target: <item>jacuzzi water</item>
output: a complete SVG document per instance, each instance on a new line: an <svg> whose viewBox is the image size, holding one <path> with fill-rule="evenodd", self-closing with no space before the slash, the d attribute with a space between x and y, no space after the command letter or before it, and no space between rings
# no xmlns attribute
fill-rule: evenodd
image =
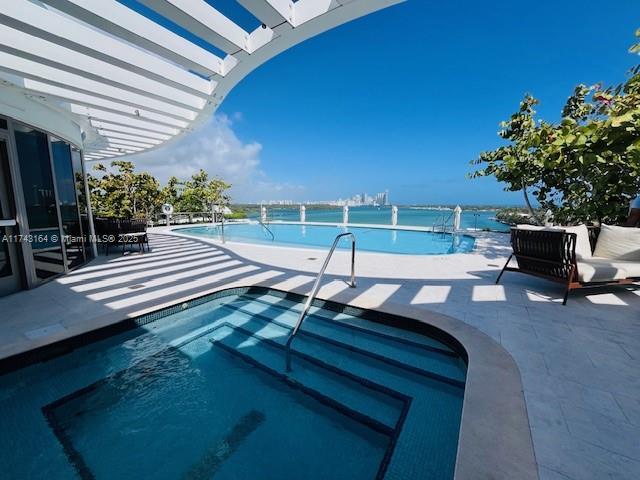
<svg viewBox="0 0 640 480"><path fill-rule="evenodd" d="M319 247L326 248L330 246L338 233L353 232L357 240L357 249L376 252L402 254L425 255L464 253L473 249L475 239L469 235L386 228L376 228L309 225L278 223L270 223L267 228L273 232L273 239L265 227L258 223L231 223L224 226L224 240L251 243L284 245L302 247ZM198 226L176 229L181 233L196 236L221 239L222 233L220 226ZM343 239L338 248L349 248L349 239Z"/></svg>
<svg viewBox="0 0 640 480"><path fill-rule="evenodd" d="M432 338L389 327L343 313L315 307L293 344L292 371L285 376L283 344L301 306L277 293L236 290L139 319L135 329L80 347L70 353L0 376L0 477L4 479L307 479L452 479L467 367L453 348Z"/></svg>

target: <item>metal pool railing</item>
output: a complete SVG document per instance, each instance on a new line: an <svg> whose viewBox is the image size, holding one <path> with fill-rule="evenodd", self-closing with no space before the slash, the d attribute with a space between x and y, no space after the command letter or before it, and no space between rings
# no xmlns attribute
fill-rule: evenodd
<svg viewBox="0 0 640 480"><path fill-rule="evenodd" d="M272 242L273 241L275 240L275 236L273 232L265 223L260 220L258 220L259 224L263 227L263 229L267 231L271 237Z"/></svg>
<svg viewBox="0 0 640 480"><path fill-rule="evenodd" d="M355 276L355 260L356 238L353 233L348 232L337 235L327 256L317 276L311 291L298 318L297 323L289 335L285 346L286 362L286 372L291 371L291 344L298 332L319 290L321 281L327 267L339 241L344 237L350 236L351 240L351 273L349 285L352 289L356 287Z"/></svg>
<svg viewBox="0 0 640 480"><path fill-rule="evenodd" d="M453 210L447 217L445 213L438 216L432 227L432 231L435 233L440 225L442 227L441 233L445 234L449 225L453 231L453 223L449 224L449 222L452 218L455 212ZM440 219L442 219L442 223L440 224Z"/></svg>

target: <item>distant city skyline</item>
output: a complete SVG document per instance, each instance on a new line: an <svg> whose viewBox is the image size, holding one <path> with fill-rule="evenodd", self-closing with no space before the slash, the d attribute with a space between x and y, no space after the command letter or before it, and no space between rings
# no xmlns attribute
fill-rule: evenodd
<svg viewBox="0 0 640 480"><path fill-rule="evenodd" d="M283 206L294 205L316 205L357 206L390 206L390 201L389 190L387 189L382 192L371 195L365 192L360 194L355 194L346 199L340 198L336 200L322 200L318 201L308 200L293 200L289 199L285 200L275 200L273 199L260 201L260 204L267 205L279 205Z"/></svg>

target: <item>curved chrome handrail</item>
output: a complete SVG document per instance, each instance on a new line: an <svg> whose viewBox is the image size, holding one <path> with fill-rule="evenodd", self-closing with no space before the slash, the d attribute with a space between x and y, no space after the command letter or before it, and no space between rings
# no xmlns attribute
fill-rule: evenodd
<svg viewBox="0 0 640 480"><path fill-rule="evenodd" d="M275 240L275 236L274 234L268 226L260 220L258 220L258 222L263 228L267 230L271 237L271 240L273 241Z"/></svg>
<svg viewBox="0 0 640 480"><path fill-rule="evenodd" d="M352 288L356 288L355 275L355 259L356 237L352 232L348 232L337 235L327 256L316 278L315 282L295 325L288 338L285 346L286 356L286 372L291 371L291 344L306 316L310 307L318 292L321 280L340 239L347 236L351 236L351 276L348 285Z"/></svg>

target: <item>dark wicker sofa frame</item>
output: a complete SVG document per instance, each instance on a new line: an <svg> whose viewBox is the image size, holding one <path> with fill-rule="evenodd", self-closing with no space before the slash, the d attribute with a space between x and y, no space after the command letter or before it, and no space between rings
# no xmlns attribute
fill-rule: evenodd
<svg viewBox="0 0 640 480"><path fill-rule="evenodd" d="M105 218L94 218L96 232L105 247L106 255L108 255L110 245L122 245L122 250L124 254L127 245L132 244L137 244L141 252L144 252L145 245L149 248L148 237L146 232L147 226L147 219L127 219Z"/></svg>
<svg viewBox="0 0 640 480"><path fill-rule="evenodd" d="M569 233L562 231L538 230L531 230L511 228L511 244L513 251L494 283L498 284L505 271L519 272L539 277L566 285L563 300L565 306L569 295L572 290L584 288L590 288L611 285L627 285L632 284L640 279L629 278L602 282L579 282L578 267L575 253L577 237L576 233ZM593 253L600 229L596 227L589 227L589 239ZM512 267L508 265L514 256L518 267Z"/></svg>

